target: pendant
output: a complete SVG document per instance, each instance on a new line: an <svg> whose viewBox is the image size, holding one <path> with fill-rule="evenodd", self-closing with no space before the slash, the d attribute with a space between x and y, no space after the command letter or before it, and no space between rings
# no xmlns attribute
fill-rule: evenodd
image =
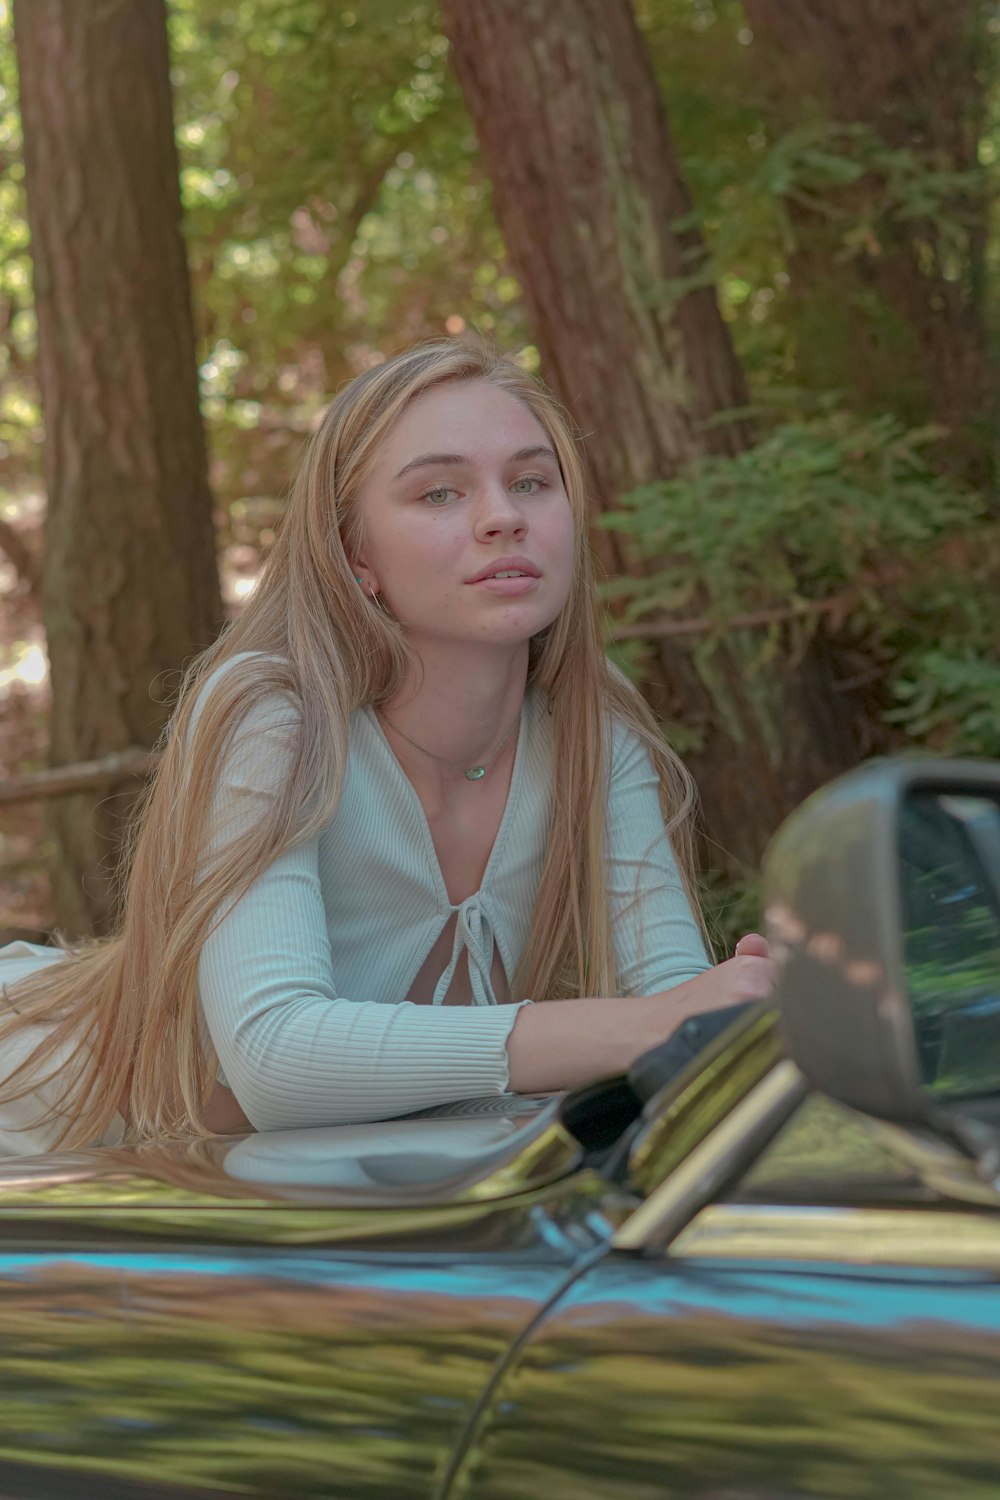
<svg viewBox="0 0 1000 1500"><path fill-rule="evenodd" d="M474 766L465 771L465 778L471 781L477 781L484 778L486 773L486 767L481 766Z"/></svg>

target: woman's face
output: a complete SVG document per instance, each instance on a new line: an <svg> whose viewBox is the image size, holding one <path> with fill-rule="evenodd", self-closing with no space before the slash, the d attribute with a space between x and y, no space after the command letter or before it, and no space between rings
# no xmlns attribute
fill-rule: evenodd
<svg viewBox="0 0 1000 1500"><path fill-rule="evenodd" d="M353 570L383 599L412 640L510 645L522 643L551 623L566 604L572 582L574 553L573 516L551 440L533 414L518 399L480 379L433 386L409 404L386 438L359 495L363 538Z"/></svg>

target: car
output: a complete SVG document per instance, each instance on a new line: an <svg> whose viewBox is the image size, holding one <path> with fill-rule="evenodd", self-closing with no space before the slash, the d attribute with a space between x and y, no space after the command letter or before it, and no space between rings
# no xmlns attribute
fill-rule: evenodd
<svg viewBox="0 0 1000 1500"><path fill-rule="evenodd" d="M0 1164L0 1495L21 1497L349 1497L353 1500L761 1500L987 1500L1000 1490L1000 766L893 759L865 766L812 796L778 833L764 865L767 922L778 976L775 1001L692 1023L621 1076L564 1095L463 1101L401 1120L16 1158Z"/></svg>

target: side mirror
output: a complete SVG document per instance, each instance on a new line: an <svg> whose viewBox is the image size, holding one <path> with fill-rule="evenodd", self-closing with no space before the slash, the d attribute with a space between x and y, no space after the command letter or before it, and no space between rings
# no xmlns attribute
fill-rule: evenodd
<svg viewBox="0 0 1000 1500"><path fill-rule="evenodd" d="M777 998L788 1052L810 1081L830 1095L867 1113L898 1121L940 1120L944 1106L1000 1119L1000 765L957 761L890 760L868 764L813 795L779 830L764 860L765 916L776 967Z"/></svg>

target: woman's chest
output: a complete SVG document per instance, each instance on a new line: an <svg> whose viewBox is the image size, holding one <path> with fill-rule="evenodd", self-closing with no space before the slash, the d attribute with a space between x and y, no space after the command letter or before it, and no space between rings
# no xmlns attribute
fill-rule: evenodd
<svg viewBox="0 0 1000 1500"><path fill-rule="evenodd" d="M537 747L526 745L523 767L512 778L488 776L464 788L468 797L449 811L420 795L386 753L375 760L357 753L353 756L339 808L319 838L318 875L338 982L359 992L393 993L408 988L415 970L426 961L435 983L450 961L456 931L449 912L477 894L488 895L489 921L507 961L515 964L526 938L545 853L550 813L550 787L546 763L537 767ZM360 715L359 736L369 728Z"/></svg>
<svg viewBox="0 0 1000 1500"><path fill-rule="evenodd" d="M433 944L415 976L405 997L409 1001L420 1004L431 1004L442 976L450 965L454 945L457 916L453 914ZM459 955L452 978L442 1002L449 1005L467 1005L473 1003L474 998L467 951L463 950ZM490 988L497 1003L505 1003L509 998L509 982L498 948L494 943L486 959L489 968Z"/></svg>
<svg viewBox="0 0 1000 1500"><path fill-rule="evenodd" d="M480 890L503 823L507 789L500 788L501 795L497 796L483 788L485 795L474 804L469 798L459 807L443 808L425 807L425 815L441 877L450 902L456 906Z"/></svg>

